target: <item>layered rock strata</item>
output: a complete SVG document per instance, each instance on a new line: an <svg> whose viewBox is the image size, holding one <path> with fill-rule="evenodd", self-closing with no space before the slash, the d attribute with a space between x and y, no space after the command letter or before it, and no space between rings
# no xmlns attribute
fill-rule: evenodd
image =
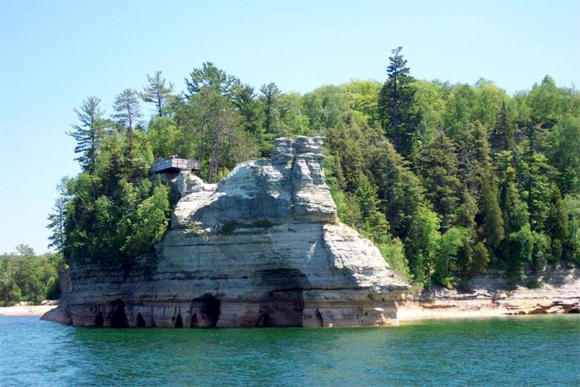
<svg viewBox="0 0 580 387"><path fill-rule="evenodd" d="M387 325L396 323L396 300L409 286L389 268L377 248L353 230L337 221L336 207L326 183L322 166L322 138L298 137L295 141L285 138L277 139L271 160L242 162L218 185L206 184L194 175L183 173L174 181L181 196L175 207L169 230L152 254L139 257L129 263L117 263L113 260L70 265L70 288L61 307L47 315L46 319L82 326L204 327L300 326L306 327L331 326Z"/></svg>

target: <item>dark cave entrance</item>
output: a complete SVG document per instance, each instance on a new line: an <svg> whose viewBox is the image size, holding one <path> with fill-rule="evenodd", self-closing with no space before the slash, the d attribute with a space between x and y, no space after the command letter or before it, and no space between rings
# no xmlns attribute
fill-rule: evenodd
<svg viewBox="0 0 580 387"><path fill-rule="evenodd" d="M177 328L183 328L183 321L181 315L179 314L176 319L174 327Z"/></svg>
<svg viewBox="0 0 580 387"><path fill-rule="evenodd" d="M128 319L125 312L126 303L119 299L112 302L113 308L110 326L116 328L124 328L129 326Z"/></svg>
<svg viewBox="0 0 580 387"><path fill-rule="evenodd" d="M254 273L256 280L256 286L264 290L264 295L260 301L259 317L256 322L256 327L299 327L303 326L303 312L304 308L303 289L307 289L311 287L307 278L300 270L294 269L276 269L274 270L262 270Z"/></svg>
<svg viewBox="0 0 580 387"><path fill-rule="evenodd" d="M137 327L146 327L146 323L141 313L138 313L137 320Z"/></svg>
<svg viewBox="0 0 580 387"><path fill-rule="evenodd" d="M192 302L192 314L193 314L190 326L192 327L207 328L211 328L216 326L220 315L221 302L215 297L210 294L204 294L202 297L194 299Z"/></svg>
<svg viewBox="0 0 580 387"><path fill-rule="evenodd" d="M256 324L257 327L301 327L303 324L303 312L304 306L302 289L287 289L283 290L278 290L270 292L267 296L263 298L260 304L260 316Z"/></svg>
<svg viewBox="0 0 580 387"><path fill-rule="evenodd" d="M319 309L316 309L315 317L318 324L318 326L323 327L324 325L322 314L320 313Z"/></svg>
<svg viewBox="0 0 580 387"><path fill-rule="evenodd" d="M102 327L103 325L103 316L101 312L99 312L96 317L94 325L96 327Z"/></svg>

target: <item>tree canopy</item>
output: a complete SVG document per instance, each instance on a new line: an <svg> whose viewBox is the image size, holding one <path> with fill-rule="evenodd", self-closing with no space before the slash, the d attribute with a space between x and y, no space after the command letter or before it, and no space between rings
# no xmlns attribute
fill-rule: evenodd
<svg viewBox="0 0 580 387"><path fill-rule="evenodd" d="M52 245L67 259L131 259L137 255L150 253L165 232L170 212L167 187L147 174L154 158L174 155L201 160L200 176L208 182L217 182L240 161L269 156L275 136L325 135L325 172L342 221L359 230L379 247L388 262L412 281L425 286L435 283L451 287L472 276L492 269L501 270L516 282L550 264L580 264L580 218L577 205L580 201L580 92L558 86L549 75L529 90L510 96L492 82L481 78L473 85L415 79L400 47L391 52L384 83L355 80L343 85L325 85L304 95L284 92L272 81L256 89L209 62L193 70L185 80L185 93L177 93L158 71L148 78L140 98L155 105L154 115L140 125L139 93L128 89L119 94L113 107L116 123L106 119L98 98L89 96L76 111L78 120L70 134L76 141L82 173L67 181L49 219Z"/></svg>

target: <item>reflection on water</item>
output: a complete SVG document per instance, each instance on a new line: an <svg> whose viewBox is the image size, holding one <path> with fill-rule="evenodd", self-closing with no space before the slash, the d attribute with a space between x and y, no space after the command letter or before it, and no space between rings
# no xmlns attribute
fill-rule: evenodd
<svg viewBox="0 0 580 387"><path fill-rule="evenodd" d="M434 321L404 325L396 328L308 329L97 329L68 327L40 321L33 317L0 317L0 385L85 385L89 386L132 385L183 385L220 386L229 385L277 386L426 385L580 385L577 361L580 357L580 315L570 316L539 316L516 318L452 321Z"/></svg>

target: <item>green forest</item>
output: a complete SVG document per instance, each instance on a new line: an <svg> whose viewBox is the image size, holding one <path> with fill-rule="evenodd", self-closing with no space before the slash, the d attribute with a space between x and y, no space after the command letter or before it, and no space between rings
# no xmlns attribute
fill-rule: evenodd
<svg viewBox="0 0 580 387"><path fill-rule="evenodd" d="M27 301L35 304L39 304L44 300L49 299L54 300L60 295L59 278L58 269L62 264L61 254L55 253L46 253L39 256L27 245L20 244L16 248L16 252L7 253L0 255L0 306L9 306L15 304L20 301Z"/></svg>
<svg viewBox="0 0 580 387"><path fill-rule="evenodd" d="M108 116L98 97L88 96L75 111L78 119L67 133L77 141L76 151L82 172L74 178L64 178L50 217L51 243L64 262L90 260L128 260L150 251L165 233L171 212L167 188L159 180L151 180L149 170L155 158L174 156L202 160L201 178L207 182L218 182L240 161L270 157L274 138L318 135L325 136L325 171L341 220L374 241L389 264L419 288L440 285L450 288L465 285L469 277L499 269L515 284L551 265L563 267L580 264L580 93L573 88L558 87L549 75L528 90L509 95L490 80L480 79L473 85L415 79L399 46L388 59L384 83L359 79L340 85L326 85L306 94L284 92L273 82L256 89L208 62L186 76L182 93L158 71L146 77L143 90L127 89L118 94Z"/></svg>

